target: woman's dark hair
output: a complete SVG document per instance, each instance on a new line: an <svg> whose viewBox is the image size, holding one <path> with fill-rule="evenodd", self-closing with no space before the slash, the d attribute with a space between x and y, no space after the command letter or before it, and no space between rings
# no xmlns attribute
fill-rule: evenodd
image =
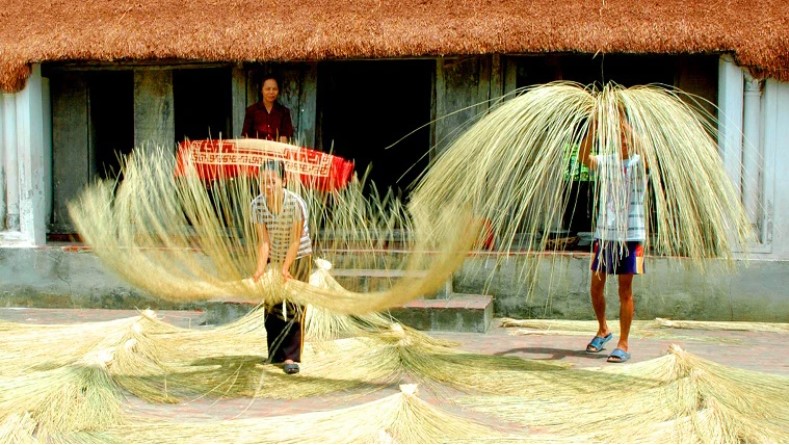
<svg viewBox="0 0 789 445"><path fill-rule="evenodd" d="M284 164L280 159L266 159L259 167L259 171L261 174L265 171L272 171L278 174L281 179L285 180L285 173Z"/></svg>
<svg viewBox="0 0 789 445"><path fill-rule="evenodd" d="M279 76L274 73L266 73L261 76L260 78L259 85L261 90L266 80L274 80L277 84L278 88L282 89L281 88L282 83L281 82Z"/></svg>

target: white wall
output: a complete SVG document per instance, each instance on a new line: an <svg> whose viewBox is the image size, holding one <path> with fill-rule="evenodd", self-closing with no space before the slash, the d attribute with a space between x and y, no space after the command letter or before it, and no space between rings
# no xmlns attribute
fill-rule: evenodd
<svg viewBox="0 0 789 445"><path fill-rule="evenodd" d="M4 180L2 189L4 193L0 198L6 211L5 220L0 226L0 245L10 245L33 246L46 244L47 202L51 201L51 143L49 139L50 130L48 84L41 75L40 65L35 65L24 89L18 93L2 95L1 118L3 122L1 144L4 175L0 175Z"/></svg>
<svg viewBox="0 0 789 445"><path fill-rule="evenodd" d="M748 257L754 259L789 260L789 224L784 223L789 215L789 200L779 198L789 193L789 177L784 174L789 166L789 84L772 79L761 80L753 79L747 71L737 66L729 56L722 56L720 60L718 101L720 126L719 139L720 152L726 169L741 197L744 206L753 224L758 239L748 250Z"/></svg>
<svg viewBox="0 0 789 445"><path fill-rule="evenodd" d="M764 224L765 228L765 242L771 244L771 252L765 258L774 259L789 260L789 200L787 196L789 192L789 83L768 79L765 83L763 92L761 142L763 146L765 168L764 173L764 210L766 215Z"/></svg>

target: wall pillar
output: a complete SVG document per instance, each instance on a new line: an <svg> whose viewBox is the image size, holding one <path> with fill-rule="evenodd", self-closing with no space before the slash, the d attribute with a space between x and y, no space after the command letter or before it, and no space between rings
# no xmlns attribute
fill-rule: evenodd
<svg viewBox="0 0 789 445"><path fill-rule="evenodd" d="M789 130L789 84L770 79L764 81L755 79L745 70L735 65L731 56L722 56L719 65L719 144L725 168L734 181L748 216L753 225L756 238L755 243L748 247L748 252L752 257L785 258L789 255L789 230L773 223L786 215L789 208L783 208L783 201L775 199L777 190L786 190L789 184L781 173L788 168L786 157L778 154L785 152Z"/></svg>
<svg viewBox="0 0 789 445"><path fill-rule="evenodd" d="M16 97L19 94L3 94L4 126L4 138L3 142L5 174L5 191L6 213L3 226L5 230L15 231L19 231L19 190L17 144L17 128Z"/></svg>
<svg viewBox="0 0 789 445"><path fill-rule="evenodd" d="M432 144L439 153L458 136L475 122L490 108L491 100L501 96L506 86L506 78L502 78L502 65L498 56L485 55L480 56L457 58L438 58L436 68L435 93L435 119L432 128Z"/></svg>
<svg viewBox="0 0 789 445"><path fill-rule="evenodd" d="M280 97L280 101L290 109L294 128L294 144L314 148L316 131L317 99L317 63L300 63L294 64L282 65L280 69L282 73L282 83Z"/></svg>
<svg viewBox="0 0 789 445"><path fill-rule="evenodd" d="M240 138L243 126L247 104L247 74L245 69L241 66L233 66L231 74L231 106L232 122L231 135L235 138Z"/></svg>
<svg viewBox="0 0 789 445"><path fill-rule="evenodd" d="M6 212L6 195L5 191L6 187L5 168L4 158L5 158L4 142L5 138L4 133L4 124L6 109L5 111L4 98L5 94L0 93L0 231L5 230Z"/></svg>
<svg viewBox="0 0 789 445"><path fill-rule="evenodd" d="M761 216L763 161L762 141L761 134L762 82L752 77L746 72L744 76L743 123L742 183L742 197L747 215L755 230L760 236L761 242Z"/></svg>
<svg viewBox="0 0 789 445"><path fill-rule="evenodd" d="M763 159L762 201L763 217L763 243L769 247L770 259L780 259L789 260L789 224L784 223L789 219L789 201L783 197L789 189L789 177L785 173L789 168L789 118L789 82L783 82L773 79L766 79L764 83L762 101L761 124L761 135Z"/></svg>
<svg viewBox="0 0 789 445"><path fill-rule="evenodd" d="M743 142L742 136L743 114L743 103L744 79L742 69L735 64L731 56L725 55L720 57L719 68L718 99L719 114L718 118L720 123L718 137L718 142L722 159L727 173L732 180L736 190L739 194L742 189L742 164Z"/></svg>
<svg viewBox="0 0 789 445"><path fill-rule="evenodd" d="M50 107L43 102L50 99L44 95L45 88L40 65L34 65L25 87L17 96L16 100L17 124L17 144L20 199L19 204L19 222L20 230L27 242L37 245L44 245L46 241L46 210L47 192L46 187L49 168L45 164L48 156L45 152L47 145L44 140L44 110Z"/></svg>
<svg viewBox="0 0 789 445"><path fill-rule="evenodd" d="M153 149L160 147L164 149L166 153L174 152L175 143L173 77L171 69L147 69L139 68L134 70L134 139L135 149Z"/></svg>

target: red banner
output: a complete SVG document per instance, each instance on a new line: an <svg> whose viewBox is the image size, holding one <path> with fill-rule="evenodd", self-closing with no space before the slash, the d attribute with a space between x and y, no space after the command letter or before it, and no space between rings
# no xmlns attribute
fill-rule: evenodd
<svg viewBox="0 0 789 445"><path fill-rule="evenodd" d="M315 150L272 141L257 139L237 139L235 140L197 140L181 142L178 147L176 170L176 176L182 176L192 167L201 179L208 181L244 175L257 175L259 166L267 159L278 159L283 161L287 176L298 177L305 186L324 191L330 191L344 188L350 179L354 168L354 163L337 156Z"/></svg>

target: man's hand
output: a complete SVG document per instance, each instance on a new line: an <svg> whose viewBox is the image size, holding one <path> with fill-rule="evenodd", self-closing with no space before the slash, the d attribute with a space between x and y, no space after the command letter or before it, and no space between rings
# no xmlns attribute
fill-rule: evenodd
<svg viewBox="0 0 789 445"><path fill-rule="evenodd" d="M253 274L252 279L255 282L259 282L260 278L265 274L265 271L259 271L261 270L257 271Z"/></svg>
<svg viewBox="0 0 789 445"><path fill-rule="evenodd" d="M282 273L283 279L286 281L293 278L290 272L289 273L289 268L283 267L281 271Z"/></svg>

